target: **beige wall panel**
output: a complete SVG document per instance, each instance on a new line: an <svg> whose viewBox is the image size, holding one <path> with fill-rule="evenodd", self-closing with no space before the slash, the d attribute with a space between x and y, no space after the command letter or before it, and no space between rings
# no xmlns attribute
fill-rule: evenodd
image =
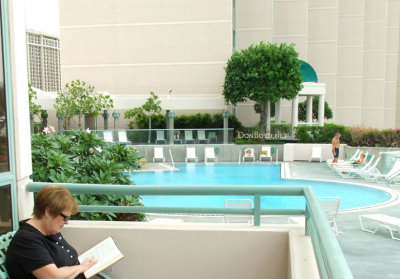
<svg viewBox="0 0 400 279"><path fill-rule="evenodd" d="M362 99L361 105L364 107L376 108L379 107L384 107L385 86L385 82L382 80L363 80Z"/></svg>
<svg viewBox="0 0 400 279"><path fill-rule="evenodd" d="M400 1L396 0L388 0L387 19L387 25L390 27L394 27L398 28L398 27L400 23L399 19L400 19L399 15L400 11Z"/></svg>
<svg viewBox="0 0 400 279"><path fill-rule="evenodd" d="M272 30L240 30L238 31L237 32L237 43L236 48L239 50L247 48L252 44L258 44L262 41L266 42L271 42L272 40Z"/></svg>
<svg viewBox="0 0 400 279"><path fill-rule="evenodd" d="M364 50L385 50L386 48L386 22L367 22L365 23L364 34Z"/></svg>
<svg viewBox="0 0 400 279"><path fill-rule="evenodd" d="M308 42L308 53L307 58L308 58L307 62L311 64L317 73L318 77L322 73L336 73L337 60L336 62L337 52L336 43L324 42L312 43Z"/></svg>
<svg viewBox="0 0 400 279"><path fill-rule="evenodd" d="M363 36L364 20L362 16L340 16L338 24L338 46L346 46L350 45L363 46Z"/></svg>
<svg viewBox="0 0 400 279"><path fill-rule="evenodd" d="M361 106L361 100L362 84L361 79L355 78L337 78L336 85L337 90L336 93L336 108L343 107L357 107Z"/></svg>
<svg viewBox="0 0 400 279"><path fill-rule="evenodd" d="M386 38L386 53L389 54L398 54L399 45L399 28L389 28L387 29Z"/></svg>
<svg viewBox="0 0 400 279"><path fill-rule="evenodd" d="M82 68L63 68L63 82L79 78L93 84L97 90L110 92L112 94L121 95L146 94L153 89L156 94L166 94L170 88L174 90L174 95L189 94L210 94L219 96L222 92L222 88L225 75L224 65L167 65L163 66L125 67L104 67Z"/></svg>
<svg viewBox="0 0 400 279"><path fill-rule="evenodd" d="M365 0L365 20L368 21L377 21L382 20L386 21L387 11L387 0Z"/></svg>
<svg viewBox="0 0 400 279"><path fill-rule="evenodd" d="M312 9L307 13L309 14L308 29L308 41L332 40L336 41L337 37L337 9L318 9L312 10Z"/></svg>
<svg viewBox="0 0 400 279"><path fill-rule="evenodd" d="M336 77L333 75L318 74L318 76L319 82L327 84L326 85L326 92L325 101L327 101L331 108L332 107L336 105Z"/></svg>
<svg viewBox="0 0 400 279"><path fill-rule="evenodd" d="M379 129L383 128L383 119L384 115L383 114L383 110L377 109L362 109L361 114L361 127L367 127L365 128L371 127L375 127Z"/></svg>
<svg viewBox="0 0 400 279"><path fill-rule="evenodd" d="M75 29L69 29L63 30L63 35L61 39L63 59L63 65L86 64L92 63L97 64L119 63L123 64L136 63L165 63L213 61L225 61L231 56L232 43L231 24L223 23L218 24L174 25L137 26L96 28L84 28L79 31Z"/></svg>
<svg viewBox="0 0 400 279"><path fill-rule="evenodd" d="M337 75L341 77L344 76L362 76L363 58L363 53L361 47L338 47L337 62Z"/></svg>
<svg viewBox="0 0 400 279"><path fill-rule="evenodd" d="M386 108L395 109L396 107L396 82L386 82L385 85L384 104L385 109Z"/></svg>
<svg viewBox="0 0 400 279"><path fill-rule="evenodd" d="M364 12L364 4L365 0L338 0L338 9L339 15L358 14L363 14Z"/></svg>
<svg viewBox="0 0 400 279"><path fill-rule="evenodd" d="M385 61L386 61L384 52L364 52L363 67L363 78L370 79L384 79L385 77Z"/></svg>
<svg viewBox="0 0 400 279"><path fill-rule="evenodd" d="M60 18L60 26L80 25L97 24L107 24L111 23L114 19L114 1L106 0L87 0L83 1L79 0L59 0Z"/></svg>
<svg viewBox="0 0 400 279"><path fill-rule="evenodd" d="M305 35L307 32L307 1L275 1L273 9L274 11L274 19L273 23L275 35Z"/></svg>
<svg viewBox="0 0 400 279"><path fill-rule="evenodd" d="M397 77L397 69L398 65L397 64L397 59L398 61L397 55L392 55L388 56L387 54L386 59L385 81L396 81Z"/></svg>
<svg viewBox="0 0 400 279"><path fill-rule="evenodd" d="M307 41L306 36L297 36L299 37L293 36L295 37L288 36L280 37L274 36L273 38L273 42L276 43L280 44L281 43L289 43L287 44L294 43L295 45L295 49L299 54L299 59L307 61Z"/></svg>
<svg viewBox="0 0 400 279"><path fill-rule="evenodd" d="M308 0L308 4L309 8L315 8L332 7L337 7L338 4L338 0Z"/></svg>
<svg viewBox="0 0 400 279"><path fill-rule="evenodd" d="M250 1L246 0L236 0L236 27L240 29L241 28L272 28L273 10L273 0L254 0Z"/></svg>
<svg viewBox="0 0 400 279"><path fill-rule="evenodd" d="M257 125L260 119L260 115L255 113L254 108L252 103L248 102L249 103L242 103L237 105L236 108L236 114L237 118L241 121L244 126L249 127Z"/></svg>
<svg viewBox="0 0 400 279"><path fill-rule="evenodd" d="M395 110L386 110L382 113L384 114L383 119L383 129L394 129L396 127L395 124Z"/></svg>
<svg viewBox="0 0 400 279"><path fill-rule="evenodd" d="M360 125L361 121L361 113L360 108L354 108L350 109L346 108L336 108L334 114L334 123L349 126L356 126Z"/></svg>
<svg viewBox="0 0 400 279"><path fill-rule="evenodd" d="M163 1L165 0L149 1L143 1L139 0L131 1L99 0L60 0L60 20L62 26L96 24L124 24L141 23L164 22L191 21L216 20L230 20L232 16L232 1L226 0L185 1L175 0ZM135 11L133 16L132 11Z"/></svg>

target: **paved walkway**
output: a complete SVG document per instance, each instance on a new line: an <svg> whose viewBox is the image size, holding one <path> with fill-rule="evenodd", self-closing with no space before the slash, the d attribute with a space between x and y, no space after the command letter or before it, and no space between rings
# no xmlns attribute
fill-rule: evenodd
<svg viewBox="0 0 400 279"><path fill-rule="evenodd" d="M375 234L362 231L359 222L358 216L362 214L379 213L386 214L400 218L400 205L396 204L388 207L360 212L346 213L339 214L337 221L338 227L344 233L338 236L338 240L355 279L365 279L400 278L400 241L391 239L389 231L382 228ZM348 179L343 179L338 175L330 170L325 163L294 162L289 164L293 178L336 180L350 181ZM354 182L366 183L361 179L355 179ZM369 184L382 186L382 184L377 184ZM400 189L395 187L396 192Z"/></svg>

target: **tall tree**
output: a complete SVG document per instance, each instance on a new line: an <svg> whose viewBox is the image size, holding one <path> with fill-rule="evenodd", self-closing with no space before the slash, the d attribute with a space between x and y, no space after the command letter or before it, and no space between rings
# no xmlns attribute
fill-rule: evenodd
<svg viewBox="0 0 400 279"><path fill-rule="evenodd" d="M261 42L259 45L252 45L248 48L240 51L234 52L228 61L225 69L226 73L223 92L226 102L230 102L235 105L240 102L244 102L250 100L260 104L260 130L266 132L269 125L266 120L270 118L270 102L275 102L282 98L287 99L293 99L302 88L302 75L300 70L301 62L298 58L298 54L294 48L293 44L289 45L285 43L279 45L270 43Z"/></svg>

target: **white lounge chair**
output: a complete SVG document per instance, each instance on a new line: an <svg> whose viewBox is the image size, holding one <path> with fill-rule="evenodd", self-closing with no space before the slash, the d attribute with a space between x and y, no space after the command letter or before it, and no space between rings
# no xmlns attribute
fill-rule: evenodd
<svg viewBox="0 0 400 279"><path fill-rule="evenodd" d="M385 174L382 173L378 174L367 174L366 176L367 178L377 182L384 183L386 179L390 178L391 177L396 173L400 171L400 159L397 159L389 172Z"/></svg>
<svg viewBox="0 0 400 279"><path fill-rule="evenodd" d="M259 159L260 163L263 159L270 159L272 162L271 146L262 146L261 149Z"/></svg>
<svg viewBox="0 0 400 279"><path fill-rule="evenodd" d="M204 162L206 163L210 160L213 160L215 163L216 159L215 154L214 147L206 147L204 152L205 156Z"/></svg>
<svg viewBox="0 0 400 279"><path fill-rule="evenodd" d="M341 201L339 197L320 197L319 199L321 207L327 218L330 225L331 225L334 235L336 235L343 232L338 230L337 224L336 221L340 206L340 201Z"/></svg>
<svg viewBox="0 0 400 279"><path fill-rule="evenodd" d="M164 132L165 131L157 131L156 134L156 144L161 143L166 143Z"/></svg>
<svg viewBox="0 0 400 279"><path fill-rule="evenodd" d="M203 143L207 143L210 141L206 138L205 131L206 130L198 130L197 133L197 138L199 143L205 142Z"/></svg>
<svg viewBox="0 0 400 279"><path fill-rule="evenodd" d="M158 160L162 160L160 161L165 162L165 158L163 154L163 148L161 147L154 147L154 153L153 162L154 162Z"/></svg>
<svg viewBox="0 0 400 279"><path fill-rule="evenodd" d="M198 162L198 159L196 155L196 151L195 147L187 147L186 150L186 154L185 161L187 164L189 160L195 160L193 161Z"/></svg>
<svg viewBox="0 0 400 279"><path fill-rule="evenodd" d="M194 143L193 135L192 130L185 130L184 132L184 136L185 144L190 143Z"/></svg>
<svg viewBox="0 0 400 279"><path fill-rule="evenodd" d="M127 139L127 135L126 131L122 130L123 131L118 131L118 140L120 144L131 144L131 142Z"/></svg>
<svg viewBox="0 0 400 279"><path fill-rule="evenodd" d="M251 199L226 199L224 203L224 207L226 208L245 209L251 209L253 208L253 204ZM253 222L253 215L236 215L226 214L224 217L226 223L247 223L252 224Z"/></svg>
<svg viewBox="0 0 400 279"><path fill-rule="evenodd" d="M244 162L248 159L253 160L251 161L255 161L254 150L253 148L245 148L244 150L244 154L242 158L243 163Z"/></svg>
<svg viewBox="0 0 400 279"><path fill-rule="evenodd" d="M339 175L344 178L353 178L359 173L363 173L367 172L372 164L372 163L374 159L375 155L372 155L369 160L365 160L366 162L360 165L355 165L339 167L336 167L336 170Z"/></svg>
<svg viewBox="0 0 400 279"><path fill-rule="evenodd" d="M368 177L366 176L375 175L381 174L380 170L378 169L378 165L381 159L380 155L375 161L374 163L370 165L367 169L363 170L361 170L357 171L356 175L358 175L363 178L367 180Z"/></svg>
<svg viewBox="0 0 400 279"><path fill-rule="evenodd" d="M386 186L391 187L393 183L394 184L399 184L400 182L400 170L396 171L398 172L395 172L388 177L385 178L385 182L384 180Z"/></svg>
<svg viewBox="0 0 400 279"><path fill-rule="evenodd" d="M395 236L394 233L395 233L399 234L400 222L400 218L394 217L388 215L382 214L367 214L365 215L359 215L360 224L363 231L369 232L375 234L378 230L381 226L382 227L389 230L392 239L396 240L400 240L400 238ZM369 229L365 228L365 222L366 220L370 221L375 224L375 228L373 229Z"/></svg>
<svg viewBox="0 0 400 279"><path fill-rule="evenodd" d="M103 137L105 142L113 143L114 141L113 136L113 132L111 131L104 131L103 133Z"/></svg>
<svg viewBox="0 0 400 279"><path fill-rule="evenodd" d="M312 153L310 157L309 158L309 162L313 161L315 159L320 160L318 161L322 162L322 147L320 146L313 146L312 149Z"/></svg>
<svg viewBox="0 0 400 279"><path fill-rule="evenodd" d="M357 149L355 152L349 159L345 160L338 160L337 164L338 163L340 163L353 162L357 160L359 160L359 156L363 153L360 149ZM332 159L328 159L326 162L329 167L334 170L334 168L335 164L331 162L334 160Z"/></svg>

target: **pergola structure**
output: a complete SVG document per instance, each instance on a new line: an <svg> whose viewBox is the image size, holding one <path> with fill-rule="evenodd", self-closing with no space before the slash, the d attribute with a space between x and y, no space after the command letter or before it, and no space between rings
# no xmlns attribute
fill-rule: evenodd
<svg viewBox="0 0 400 279"><path fill-rule="evenodd" d="M318 83L318 78L316 73L312 66L306 62L302 61L301 68L302 75L303 79L303 88L298 94L292 101L292 132L293 128L299 125L298 118L298 100L300 96L307 96L306 117L306 122L303 124L309 125L313 125L312 117L313 103L313 97L318 97L318 125L323 127L324 123L324 110L325 106L326 84L324 83ZM281 121L280 105L280 101L275 104L276 118L276 123L280 123Z"/></svg>

